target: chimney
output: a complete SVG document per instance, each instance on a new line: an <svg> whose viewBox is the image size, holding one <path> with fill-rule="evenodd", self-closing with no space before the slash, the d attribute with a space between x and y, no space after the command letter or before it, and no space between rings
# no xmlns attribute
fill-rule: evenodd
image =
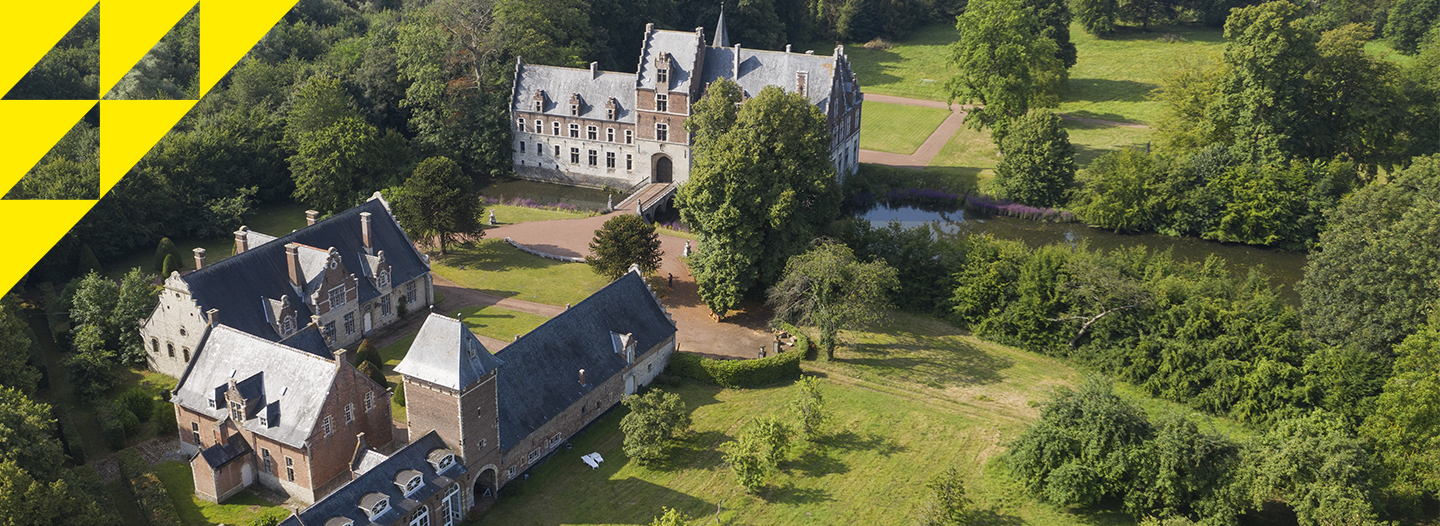
<svg viewBox="0 0 1440 526"><path fill-rule="evenodd" d="M590 62L590 71L592 79L598 78L598 62Z"/></svg>
<svg viewBox="0 0 1440 526"><path fill-rule="evenodd" d="M307 210L305 213L307 222L307 226L314 225L317 221L319 216L319 212L314 210Z"/></svg>
<svg viewBox="0 0 1440 526"><path fill-rule="evenodd" d="M300 245L296 243L290 243L285 246L289 278L291 285L297 288L303 289L304 281L299 259L299 251Z"/></svg>
<svg viewBox="0 0 1440 526"><path fill-rule="evenodd" d="M733 46L734 61L733 66L732 79L738 81L740 76L741 52L741 44L737 43Z"/></svg>
<svg viewBox="0 0 1440 526"><path fill-rule="evenodd" d="M210 327L214 327L218 325L218 321L219 309L212 308L207 311L207 317Z"/></svg>
<svg viewBox="0 0 1440 526"><path fill-rule="evenodd" d="M358 215L360 215L362 231L362 238L363 244L366 249L372 249L371 232L371 220L372 214L369 212L363 212Z"/></svg>
<svg viewBox="0 0 1440 526"><path fill-rule="evenodd" d="M337 348L333 353L337 367L341 364L352 364L351 360L352 356L349 350L342 348Z"/></svg>
<svg viewBox="0 0 1440 526"><path fill-rule="evenodd" d="M248 234L249 230L247 226L242 225L234 234L235 238L235 254L239 254L248 250Z"/></svg>
<svg viewBox="0 0 1440 526"><path fill-rule="evenodd" d="M792 51L792 46L791 44L787 44L785 48L785 52L787 53L791 53Z"/></svg>
<svg viewBox="0 0 1440 526"><path fill-rule="evenodd" d="M206 249L202 248L195 248L193 250L195 262L195 270L199 270L204 269L206 257Z"/></svg>
<svg viewBox="0 0 1440 526"><path fill-rule="evenodd" d="M585 370L580 368L579 373L579 381L582 386L586 384L585 374Z"/></svg>

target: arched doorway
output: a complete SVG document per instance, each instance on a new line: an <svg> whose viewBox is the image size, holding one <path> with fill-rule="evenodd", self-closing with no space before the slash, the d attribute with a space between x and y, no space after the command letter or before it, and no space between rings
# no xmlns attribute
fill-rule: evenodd
<svg viewBox="0 0 1440 526"><path fill-rule="evenodd" d="M667 156L663 154L657 154L652 161L652 183L670 183L673 179L673 169L672 160Z"/></svg>
<svg viewBox="0 0 1440 526"><path fill-rule="evenodd" d="M474 491L475 505L480 506L486 499L494 499L498 493L498 487L496 483L497 472L492 468L485 468L475 479Z"/></svg>

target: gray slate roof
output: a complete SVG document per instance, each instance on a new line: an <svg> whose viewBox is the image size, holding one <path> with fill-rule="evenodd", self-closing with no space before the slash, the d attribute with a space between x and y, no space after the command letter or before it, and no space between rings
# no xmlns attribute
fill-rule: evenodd
<svg viewBox="0 0 1440 526"><path fill-rule="evenodd" d="M772 85L782 88L788 93L796 93L796 72L807 71L807 96L825 115L828 111L833 72L836 58L832 56L745 49L740 49L740 75L736 80L747 96L757 96L764 87ZM722 78L734 78L735 48L706 48L706 55L703 80L706 85Z"/></svg>
<svg viewBox="0 0 1440 526"><path fill-rule="evenodd" d="M507 451L552 418L572 405L596 387L623 370L627 363L623 354L617 354L612 334L629 334L638 341L636 361L652 347L675 335L676 329L637 271L623 276L503 349L496 355L505 362L499 369L497 390L500 447ZM586 370L586 385L579 384L580 369Z"/></svg>
<svg viewBox="0 0 1440 526"><path fill-rule="evenodd" d="M703 43L703 35L693 32L656 30L648 36L643 46L635 87L655 88L656 84L655 61L660 53L668 53L672 56L670 81L670 89L674 91L688 91L690 84L698 72L692 70L697 63L697 55Z"/></svg>
<svg viewBox="0 0 1440 526"><path fill-rule="evenodd" d="M230 436L226 444L216 444L202 451L200 455L207 463L211 469L217 469L251 452L251 448L241 435L236 434Z"/></svg>
<svg viewBox="0 0 1440 526"><path fill-rule="evenodd" d="M503 361L491 354L461 321L431 312L416 336L404 359L394 368L395 372L445 387L458 390L469 385L502 365Z"/></svg>
<svg viewBox="0 0 1440 526"><path fill-rule="evenodd" d="M336 374L336 363L310 353L248 334L222 324L211 330L199 352L177 387L172 401L190 410L220 420L230 418L223 394L231 378L245 380L258 376L263 379L258 387L267 418L267 426L259 425L259 413L240 424L247 429L293 447L300 447L311 434ZM214 407L209 407L212 400L217 402Z"/></svg>
<svg viewBox="0 0 1440 526"><path fill-rule="evenodd" d="M444 473L437 473L427 458L432 451L446 447L435 431L430 431L332 493L281 524L285 526L324 525L333 518L342 517L354 521L354 525L387 524L400 520L411 512L422 502L436 494L445 490L466 472L463 462L455 461ZM395 482L396 475L405 470L414 470L422 474L424 485L408 498L403 495L403 491ZM360 500L375 492L389 498L389 510L372 519L359 506ZM440 510L431 507L430 524L443 524L443 516L439 515Z"/></svg>
<svg viewBox="0 0 1440 526"><path fill-rule="evenodd" d="M289 283L285 245L291 242L327 250L335 246L348 270L361 277L363 265L356 255L365 252L361 231L360 212L372 213L372 242L377 252L383 249L392 268L392 283L401 284L428 273L429 266L394 220L382 199L373 199L306 227L241 253L182 276L202 312L218 308L221 322L241 331L277 342L280 337L268 320L265 299L276 300L289 295L301 326L309 322L312 311ZM301 248L301 260L307 277L314 277L311 270L317 257L322 265L325 252ZM361 300L373 298L377 293L366 279L360 278Z"/></svg>
<svg viewBox="0 0 1440 526"><path fill-rule="evenodd" d="M581 100L580 117L604 120L607 116L605 103L611 98L615 98L618 105L615 122L635 123L635 91L636 75L631 73L601 71L594 77L589 69L570 68L527 64L522 62L517 67L514 107L527 111L533 111L533 96L538 91L544 90L546 97L543 114L570 117L569 102L571 95L579 93Z"/></svg>

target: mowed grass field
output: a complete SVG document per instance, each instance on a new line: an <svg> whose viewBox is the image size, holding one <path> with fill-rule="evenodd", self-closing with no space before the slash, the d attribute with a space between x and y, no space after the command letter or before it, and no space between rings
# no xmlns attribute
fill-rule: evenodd
<svg viewBox="0 0 1440 526"><path fill-rule="evenodd" d="M499 239L487 239L449 247L446 256L432 255L432 271L464 287L497 295L553 305L575 304L593 293L609 282L583 264L565 263L526 254ZM557 284L571 284L574 286L557 286Z"/></svg>
<svg viewBox="0 0 1440 526"><path fill-rule="evenodd" d="M869 150L908 155L914 153L951 113L949 110L867 101L863 103L860 148Z"/></svg>
<svg viewBox="0 0 1440 526"><path fill-rule="evenodd" d="M955 169L974 176L983 192L994 192L987 186L994 176L994 169L1001 158L986 129L978 131L962 126L950 139L931 163L930 169L943 167ZM1096 158L1106 153L1128 148L1144 148L1150 141L1154 133L1152 129L1108 125L1074 121L1062 121L1062 127L1068 132L1074 150L1077 168L1083 169Z"/></svg>
<svg viewBox="0 0 1440 526"><path fill-rule="evenodd" d="M657 466L641 466L626 459L619 423L626 411L622 406L574 438L572 449L561 448L543 464L531 469L529 479L511 484L492 508L469 525L648 524L665 506L680 509L701 524L714 523L718 509L720 523L734 525L863 524L908 524L914 507L924 498L924 482L953 465L965 476L966 489L983 524L1084 525L1133 524L1124 514L1055 508L1030 498L1008 477L1003 458L1007 446L1040 412L1039 404L1056 388L1075 385L1085 376L1068 362L982 341L933 318L895 313L881 326L845 334L835 362L804 362L805 373L822 377L823 394L834 417L825 436L812 442L798 440L779 470L757 494L745 494L722 459L719 446L734 437L745 421L770 414L794 421L785 406L796 392L791 381L759 389L725 389L688 382L661 388L678 393L692 411L692 430L669 460ZM1187 411L1175 404L1149 399L1122 385L1121 395L1139 401L1151 413ZM606 460L597 471L585 466L578 457L597 451ZM1201 427L1225 429L1227 424L1202 417Z"/></svg>
<svg viewBox="0 0 1440 526"><path fill-rule="evenodd" d="M1113 121L1137 123L1153 123L1159 115L1162 104L1150 98L1150 93L1161 85L1163 79L1182 68L1211 64L1221 60L1224 47L1222 32L1217 28L1169 27L1153 27L1147 31L1130 27L1115 35L1102 39L1090 35L1078 25L1071 25L1071 38L1077 49L1077 63L1070 69L1068 84L1063 92L1058 111L1071 115Z"/></svg>
<svg viewBox="0 0 1440 526"><path fill-rule="evenodd" d="M496 204L485 204L486 212L482 220L488 229L488 218L489 212L494 212L498 226L538 221L543 221L563 219L572 219L588 217L596 214L589 212L576 212L561 210L539 209L535 208Z"/></svg>

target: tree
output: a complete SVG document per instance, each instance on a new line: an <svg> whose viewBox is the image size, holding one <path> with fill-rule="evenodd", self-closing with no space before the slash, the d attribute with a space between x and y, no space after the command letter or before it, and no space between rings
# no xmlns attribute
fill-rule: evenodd
<svg viewBox="0 0 1440 526"><path fill-rule="evenodd" d="M114 513L108 513L87 494L69 480L46 479L34 476L15 462L9 459L0 462L0 517L5 517L7 526L118 526L120 522Z"/></svg>
<svg viewBox="0 0 1440 526"><path fill-rule="evenodd" d="M78 284L72 302L70 313L71 324L75 327L92 326L96 328L102 342L109 344L118 340L111 322L119 297L119 287L115 282L94 271L85 275Z"/></svg>
<svg viewBox="0 0 1440 526"><path fill-rule="evenodd" d="M290 109L285 119L285 141L293 149L297 149L306 140L306 136L324 130L345 119L360 116L352 99L342 84L339 78L323 74L314 76L294 88L290 95Z"/></svg>
<svg viewBox="0 0 1440 526"><path fill-rule="evenodd" d="M1033 107L1052 107L1058 103L1058 90L1065 77L1065 71L1056 42L1045 35L1047 29L1033 11L1026 9L1020 0L978 0L970 3L956 24L961 38L952 45L950 61L960 70L948 83L950 102L977 103L981 106L970 110L966 123L974 129L990 128L994 137L1004 137L1011 122L1025 115Z"/></svg>
<svg viewBox="0 0 1440 526"><path fill-rule="evenodd" d="M117 299L111 315L107 321L116 338L116 349L124 362L132 364L144 364L146 360L146 352L144 342L139 333L140 323L154 312L162 288L152 284L153 276L143 272L135 266L122 278L117 290Z"/></svg>
<svg viewBox="0 0 1440 526"><path fill-rule="evenodd" d="M747 492L754 493L764 487L764 481L773 468L764 460L763 451L764 447L759 437L743 432L733 440L722 444L720 448L723 454L723 459L732 469L736 475L741 486L745 488Z"/></svg>
<svg viewBox="0 0 1440 526"><path fill-rule="evenodd" d="M739 88L729 79L713 83L686 124L693 137L691 180L680 188L675 201L682 217L700 237L701 250L690 260L704 302L720 317L737 306L742 296L778 281L790 256L797 253L839 214L839 193L829 155L830 134L826 131L824 117L805 97L770 86L736 109L731 101L738 101ZM699 123L721 125L734 122L728 129L699 128Z"/></svg>
<svg viewBox="0 0 1440 526"><path fill-rule="evenodd" d="M797 390L795 397L791 402L790 407L795 412L800 424L800 430L805 439L812 440L822 435L824 425L832 418L820 390L820 381L818 377L802 375L796 383Z"/></svg>
<svg viewBox="0 0 1440 526"><path fill-rule="evenodd" d="M1392 475L1390 490L1400 497L1413 501L1440 496L1440 311L1432 311L1428 323L1395 348L1396 357L1392 376L1384 382L1383 390L1376 401L1374 411L1365 422L1363 430L1365 435L1377 444L1377 453Z"/></svg>
<svg viewBox="0 0 1440 526"><path fill-rule="evenodd" d="M38 371L29 364L32 342L19 315L20 310L17 296L6 295L0 302L0 387L7 387L23 393L33 393L40 376Z"/></svg>
<svg viewBox="0 0 1440 526"><path fill-rule="evenodd" d="M922 526L960 526L968 523L968 514L971 503L965 492L963 479L958 469L951 467L930 479L925 486L929 491L916 512L916 523Z"/></svg>
<svg viewBox="0 0 1440 526"><path fill-rule="evenodd" d="M321 210L334 212L349 208L366 189L380 188L393 170L403 164L394 161L407 155L403 138L391 130L383 133L359 117L350 116L342 118L328 127L301 135L294 154L288 159L296 188L294 195L297 199L314 204Z"/></svg>
<svg viewBox="0 0 1440 526"><path fill-rule="evenodd" d="M1274 1L1263 4L1235 9L1226 21L1224 35L1228 41L1223 59L1229 67L1220 81L1223 96L1215 110L1227 123L1234 139L1233 150L1239 161L1259 163L1271 162L1306 153L1305 140L1308 133L1306 118L1311 107L1311 86L1306 76L1316 64L1318 35L1301 16L1300 7L1289 2Z"/></svg>
<svg viewBox="0 0 1440 526"><path fill-rule="evenodd" d="M1017 120L999 144L1003 156L995 169L996 183L1001 187L1004 197L1028 205L1040 207L1054 207L1065 203L1065 194L1073 180L1075 172L1074 151L1067 132L1061 127L1059 117L1050 111L1033 111Z"/></svg>
<svg viewBox="0 0 1440 526"><path fill-rule="evenodd" d="M661 243L653 225L646 222L641 216L630 214L622 214L606 221L596 233L589 246L592 253L586 257L586 262L595 272L612 280L619 278L633 265L638 265L643 275L653 273L659 268L662 258Z"/></svg>
<svg viewBox="0 0 1440 526"><path fill-rule="evenodd" d="M114 380L112 370L115 365L115 353L106 347L101 328L96 325L85 324L79 327L75 332L75 352L65 363L72 387L85 398L92 400L99 399L110 387Z"/></svg>
<svg viewBox="0 0 1440 526"><path fill-rule="evenodd" d="M847 246L828 241L821 241L808 252L792 257L787 264L784 276L769 292L769 303L775 309L775 319L795 324L814 325L819 331L819 343L827 357L833 357L836 336L842 328L866 324L878 319L883 311L889 307L888 293L899 285L896 272L883 261L864 263L856 261L852 250Z"/></svg>
<svg viewBox="0 0 1440 526"><path fill-rule="evenodd" d="M173 255L176 261L181 260L182 256L178 248L170 238L164 237L159 241L154 258L154 271L159 272L163 271L165 258ZM168 278L168 272L161 275Z"/></svg>
<svg viewBox="0 0 1440 526"><path fill-rule="evenodd" d="M1432 29L1440 19L1440 2L1433 0L1397 0L1391 4L1384 28L1385 36L1390 40L1393 47L1403 53L1415 53L1419 44L1428 31Z"/></svg>
<svg viewBox="0 0 1440 526"><path fill-rule="evenodd" d="M621 402L631 411L622 418L620 426L625 435L623 446L625 454L643 465L660 461L666 458L672 441L691 426L691 418L686 405L677 394L656 390L651 390L642 394L629 396Z"/></svg>
<svg viewBox="0 0 1440 526"><path fill-rule="evenodd" d="M1040 22L1042 28L1040 33L1043 37L1054 41L1056 45L1056 58L1066 70L1077 63L1077 50L1070 37L1070 29L1072 18L1072 13L1067 1L1063 0L1022 0L1022 5L1033 12Z"/></svg>
<svg viewBox="0 0 1440 526"><path fill-rule="evenodd" d="M473 188L471 179L463 175L455 162L445 157L433 157L421 162L405 185L405 199L400 203L399 218L415 236L425 239L436 239L439 245L440 254L444 256L446 245L462 238L477 239L484 236L481 219L483 207Z"/></svg>
<svg viewBox="0 0 1440 526"><path fill-rule="evenodd" d="M1433 242L1433 234L1440 225L1440 155L1415 158L1410 167L1394 175L1389 183L1374 183L1355 191L1325 216L1329 227L1319 235L1319 250L1311 253L1299 288L1303 324L1307 334L1331 345L1350 344L1368 352L1388 356L1392 348L1421 325L1427 308L1440 298L1440 247Z"/></svg>
<svg viewBox="0 0 1440 526"><path fill-rule="evenodd" d="M1117 0L1076 0L1073 4L1074 14L1076 19L1086 31L1096 36L1104 37L1113 33L1116 27L1116 22L1119 12L1119 4Z"/></svg>
<svg viewBox="0 0 1440 526"><path fill-rule="evenodd" d="M53 438L55 426L49 405L32 400L17 390L9 388L0 388L0 461L14 463L21 469L45 480L54 480L60 473L60 468L64 461L63 449L59 441Z"/></svg>
<svg viewBox="0 0 1440 526"><path fill-rule="evenodd" d="M1133 148L1101 155L1086 169L1083 189L1077 196L1072 207L1077 216L1092 226L1120 231L1136 231L1152 229L1156 221L1157 196L1152 193L1157 173L1148 154Z"/></svg>
<svg viewBox="0 0 1440 526"><path fill-rule="evenodd" d="M382 388L388 387L389 383L381 370L371 363L366 361L362 361L357 368L359 372L369 378Z"/></svg>
<svg viewBox="0 0 1440 526"><path fill-rule="evenodd" d="M678 510L667 507L662 507L662 515L658 516L651 522L649 526L684 526L690 522L691 518Z"/></svg>
<svg viewBox="0 0 1440 526"><path fill-rule="evenodd" d="M1257 510L1265 501L1282 501L1295 512L1300 525L1346 524L1379 525L1372 500L1375 467L1362 441L1342 417L1322 411L1316 411L1307 415L1279 421L1245 451L1235 476L1241 497Z"/></svg>

